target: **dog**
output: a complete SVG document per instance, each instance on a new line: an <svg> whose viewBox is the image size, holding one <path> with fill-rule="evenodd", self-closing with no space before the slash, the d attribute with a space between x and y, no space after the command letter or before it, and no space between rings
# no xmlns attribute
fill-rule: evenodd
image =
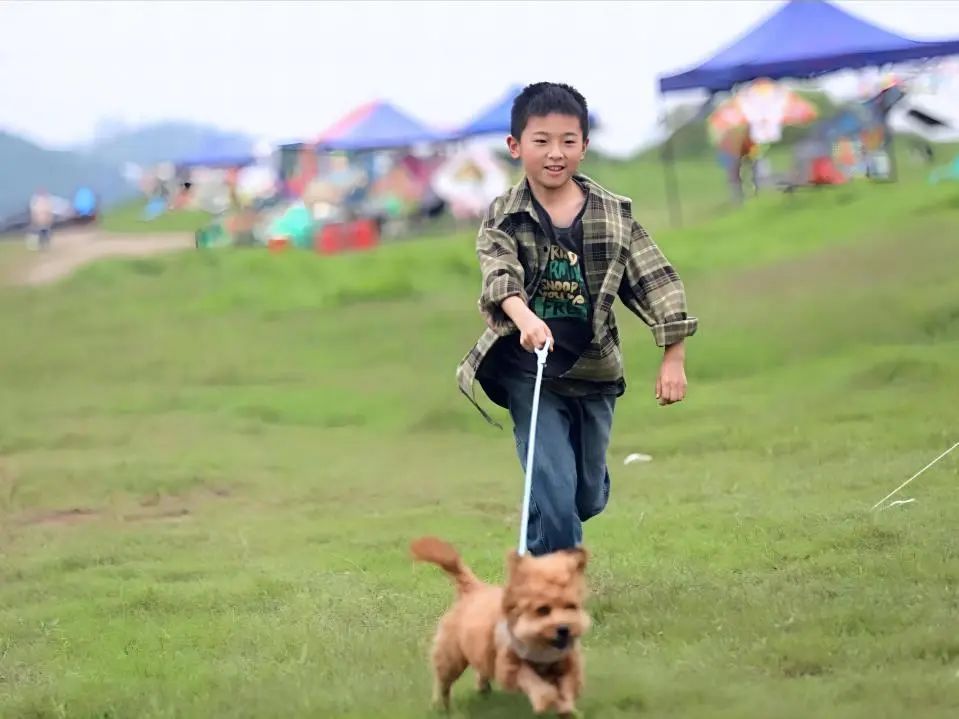
<svg viewBox="0 0 959 719"><path fill-rule="evenodd" d="M569 549L538 557L508 553L508 577L505 587L490 585L478 579L451 545L435 537L422 537L411 544L412 555L417 560L436 564L448 574L455 583L457 599L438 623L431 654L434 677L433 706L449 710L451 687L469 665L476 673L478 691L489 692L493 680L506 691L523 691L537 715L553 709L562 717L572 717L584 683L584 666L579 640L591 624L584 607L586 592L585 570L588 556L583 548Z"/></svg>

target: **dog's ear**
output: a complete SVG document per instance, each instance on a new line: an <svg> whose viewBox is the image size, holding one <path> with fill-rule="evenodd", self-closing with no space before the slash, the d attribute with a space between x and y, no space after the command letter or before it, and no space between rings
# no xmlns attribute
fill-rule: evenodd
<svg viewBox="0 0 959 719"><path fill-rule="evenodd" d="M521 582L522 565L524 564L524 557L518 554L516 550L511 550L507 555L507 578L505 584L503 598L503 611L508 616L512 615L516 608L517 604L516 593L515 595L516 588Z"/></svg>
<svg viewBox="0 0 959 719"><path fill-rule="evenodd" d="M507 566L508 576L510 579L514 578L518 575L525 560L525 555L519 555L516 550L510 550L507 555Z"/></svg>
<svg viewBox="0 0 959 719"><path fill-rule="evenodd" d="M573 565L574 571L580 573L584 572L586 566L588 561L588 553L583 547L577 547L565 550Z"/></svg>

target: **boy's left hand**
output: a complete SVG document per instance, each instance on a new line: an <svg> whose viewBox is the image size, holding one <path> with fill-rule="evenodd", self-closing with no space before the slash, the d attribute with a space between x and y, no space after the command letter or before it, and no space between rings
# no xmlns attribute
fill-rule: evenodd
<svg viewBox="0 0 959 719"><path fill-rule="evenodd" d="M660 406L663 406L681 401L685 398L687 387L687 381L684 368L684 353L681 343L667 348L662 361L656 384L656 398Z"/></svg>

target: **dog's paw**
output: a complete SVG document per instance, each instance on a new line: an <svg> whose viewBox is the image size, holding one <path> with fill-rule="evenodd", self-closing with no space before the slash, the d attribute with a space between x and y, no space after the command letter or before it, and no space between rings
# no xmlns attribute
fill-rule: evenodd
<svg viewBox="0 0 959 719"><path fill-rule="evenodd" d="M576 709L575 704L575 697L567 694L561 690L557 698L555 705L556 712L561 719L574 719L579 717L579 713Z"/></svg>
<svg viewBox="0 0 959 719"><path fill-rule="evenodd" d="M559 701L559 694L557 689L551 685L544 685L528 695L534 713L539 714L545 713L556 706Z"/></svg>

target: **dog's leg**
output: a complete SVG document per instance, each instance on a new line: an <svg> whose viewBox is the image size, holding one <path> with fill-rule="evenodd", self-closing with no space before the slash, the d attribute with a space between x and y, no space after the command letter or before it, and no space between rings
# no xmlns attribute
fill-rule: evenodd
<svg viewBox="0 0 959 719"><path fill-rule="evenodd" d="M433 701L435 707L448 711L450 707L450 695L452 686L465 670L466 666L464 662L463 664L437 666L435 669L435 675Z"/></svg>
<svg viewBox="0 0 959 719"><path fill-rule="evenodd" d="M499 685L507 691L522 691L527 695L535 712L540 713L548 710L558 700L558 691L556 686L548 682L541 677L528 665L520 660L506 648L502 648L498 651L495 667L495 678Z"/></svg>
<svg viewBox="0 0 959 719"><path fill-rule="evenodd" d="M534 712L538 714L544 713L555 706L559 699L559 692L556 686L546 681L529 666L523 662L519 668L516 677L517 686L526 694L530 701Z"/></svg>
<svg viewBox="0 0 959 719"><path fill-rule="evenodd" d="M467 666L467 661L457 647L442 644L438 641L434 647L433 656L434 682L433 703L435 707L448 711L450 704L450 693L452 685L463 673Z"/></svg>
<svg viewBox="0 0 959 719"><path fill-rule="evenodd" d="M476 676L476 683L477 691L481 694L488 694L491 690L491 686L490 679L477 671Z"/></svg>
<svg viewBox="0 0 959 719"><path fill-rule="evenodd" d="M560 677L558 683L559 697L556 708L561 718L575 716L575 704L582 690L583 682L583 668L581 656L574 652L568 659L566 669Z"/></svg>

